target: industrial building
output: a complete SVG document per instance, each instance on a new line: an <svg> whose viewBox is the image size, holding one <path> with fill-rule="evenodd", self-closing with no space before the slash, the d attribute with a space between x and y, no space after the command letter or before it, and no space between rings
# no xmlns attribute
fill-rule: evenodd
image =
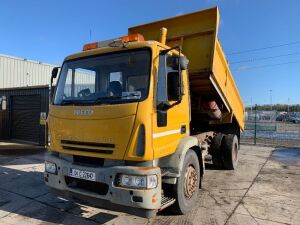
<svg viewBox="0 0 300 225"><path fill-rule="evenodd" d="M0 55L0 140L12 140L23 141L43 145L45 142L45 128L44 124L40 122L41 117L45 117L48 111L49 97L49 86L52 68L56 66L36 61L4 55Z"/></svg>

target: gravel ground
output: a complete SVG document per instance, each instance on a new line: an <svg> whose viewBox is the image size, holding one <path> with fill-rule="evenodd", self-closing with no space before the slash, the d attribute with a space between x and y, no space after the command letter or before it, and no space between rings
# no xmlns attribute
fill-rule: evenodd
<svg viewBox="0 0 300 225"><path fill-rule="evenodd" d="M240 160L238 170L234 171L226 171L207 169L204 180L204 186L199 195L197 205L187 216L172 215L165 211L159 213L157 217L148 220L123 213L100 209L74 203L52 195L43 183L43 153L27 155L4 155L0 155L0 224L44 225L51 224L68 224L72 225L79 224L83 225L108 224L136 224L204 224L208 225L219 224L262 224L266 225L285 224L300 224L300 149L275 148L242 145L240 152Z"/></svg>

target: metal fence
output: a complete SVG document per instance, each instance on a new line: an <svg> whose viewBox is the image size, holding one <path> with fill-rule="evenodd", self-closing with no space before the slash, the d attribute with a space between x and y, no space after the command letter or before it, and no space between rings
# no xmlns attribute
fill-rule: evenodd
<svg viewBox="0 0 300 225"><path fill-rule="evenodd" d="M259 111L254 109L245 112L245 131L241 135L241 143L254 144L277 146L296 147L300 147L300 119L298 122L297 118L298 118L297 113L291 113L272 111Z"/></svg>

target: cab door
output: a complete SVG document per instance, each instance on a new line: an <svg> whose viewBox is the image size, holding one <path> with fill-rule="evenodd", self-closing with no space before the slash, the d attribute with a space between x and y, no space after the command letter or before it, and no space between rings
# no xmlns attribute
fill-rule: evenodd
<svg viewBox="0 0 300 225"><path fill-rule="evenodd" d="M190 110L189 101L189 93L187 71L182 69L172 61L176 60L180 56L170 52L166 54L159 53L159 61L155 100L156 98L155 110L153 116L153 131L152 135L154 154L154 158L159 158L174 153L181 138L189 135ZM178 95L178 88L180 89L180 93Z"/></svg>

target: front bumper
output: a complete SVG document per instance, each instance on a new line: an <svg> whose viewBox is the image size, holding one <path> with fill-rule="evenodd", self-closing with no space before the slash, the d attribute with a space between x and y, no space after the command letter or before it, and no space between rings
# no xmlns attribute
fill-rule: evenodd
<svg viewBox="0 0 300 225"><path fill-rule="evenodd" d="M44 176L46 185L65 196L67 195L74 197L85 196L92 201L101 200L108 201L114 204L143 209L156 210L160 209L161 205L161 172L159 167L145 167L123 166L99 167L91 167L74 164L49 153L45 155L45 160L57 164L58 174L52 174L45 171ZM115 181L117 174L142 175L152 175L154 174L158 176L158 184L156 188L152 189L134 189L115 186ZM86 190L83 186L77 187L70 185L70 178L68 175L71 168L94 172L96 173L96 179L95 183L104 185L106 190L97 192ZM80 180L81 182L85 182L84 180ZM101 185L96 187L101 187ZM92 184L90 183L86 185Z"/></svg>

